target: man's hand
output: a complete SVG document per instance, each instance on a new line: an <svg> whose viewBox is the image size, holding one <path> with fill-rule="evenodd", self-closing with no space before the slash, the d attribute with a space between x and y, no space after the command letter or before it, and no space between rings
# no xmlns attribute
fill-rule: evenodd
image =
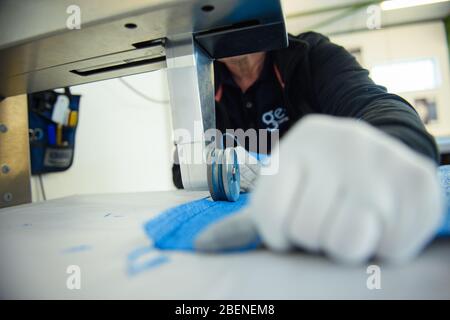
<svg viewBox="0 0 450 320"><path fill-rule="evenodd" d="M238 158L238 162L240 166L240 186L241 192L249 192L253 190L255 186L256 178L258 177L260 170L260 165L258 160L245 150L245 148L239 146L235 148Z"/></svg>
<svg viewBox="0 0 450 320"><path fill-rule="evenodd" d="M265 245L274 250L284 251L298 247L311 252L322 252L340 261L352 263L363 262L374 256L391 261L398 262L414 257L434 235L443 214L443 201L434 164L398 141L365 123L352 119L346 119L315 115L307 117L293 127L277 148L273 150L272 157L279 157L279 170L276 175L260 176L249 206L244 212L233 216L210 227L197 238L196 245L199 250L212 251L237 248L260 237Z"/></svg>

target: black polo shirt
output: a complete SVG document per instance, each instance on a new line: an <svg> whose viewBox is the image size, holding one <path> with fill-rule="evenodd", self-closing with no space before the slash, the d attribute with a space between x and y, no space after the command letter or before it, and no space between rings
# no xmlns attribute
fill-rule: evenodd
<svg viewBox="0 0 450 320"><path fill-rule="evenodd" d="M283 92L284 84L281 79L278 68L274 63L271 54L267 53L264 61L264 65L260 75L254 84L244 92L238 87L226 65L220 62L215 62L216 102L216 128L225 133L227 129L257 129L269 130L267 134L270 140L270 132L274 130L279 130L280 137L287 131L290 125L290 120L286 110ZM257 152L259 150L249 150Z"/></svg>

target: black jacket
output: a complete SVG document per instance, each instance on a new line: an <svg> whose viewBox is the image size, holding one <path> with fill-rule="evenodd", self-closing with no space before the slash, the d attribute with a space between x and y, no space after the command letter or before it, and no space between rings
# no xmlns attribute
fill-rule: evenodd
<svg viewBox="0 0 450 320"><path fill-rule="evenodd" d="M361 119L390 135L400 140L414 150L437 162L439 161L439 156L434 139L426 130L415 110L407 101L397 95L388 93L384 87L375 84L369 77L369 72L361 67L353 56L342 47L332 43L328 38L318 33L308 32L295 37L290 35L288 48L272 51L272 57L279 70L284 86L283 93L288 113L292 123L311 113L317 113L343 117L349 117ZM181 178L178 165L173 167L173 180L177 187L181 187Z"/></svg>

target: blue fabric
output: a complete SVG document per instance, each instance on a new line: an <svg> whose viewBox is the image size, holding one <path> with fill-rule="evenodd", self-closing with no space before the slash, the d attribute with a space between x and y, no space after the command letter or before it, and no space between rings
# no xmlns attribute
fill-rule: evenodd
<svg viewBox="0 0 450 320"><path fill-rule="evenodd" d="M148 247L139 247L128 254L127 261L127 272L129 276L134 276L142 272L159 267L161 265L168 263L170 260L168 256L157 253L154 248ZM148 257L145 256L148 255Z"/></svg>
<svg viewBox="0 0 450 320"><path fill-rule="evenodd" d="M438 172L441 184L445 194L446 198L446 214L439 230L437 234L437 236L450 236L450 165L445 165L447 166L443 166L439 167L439 172Z"/></svg>
<svg viewBox="0 0 450 320"><path fill-rule="evenodd" d="M145 232L153 241L155 248L166 250L173 250L194 251L194 242L199 233L211 224L237 212L247 205L249 196L248 194L241 194L240 199L236 202L214 202L210 198L206 198L184 204L170 209L164 212L144 225ZM437 237L446 237L450 236L450 165L439 167L439 173L440 179L447 198L447 209L445 218L440 228L437 233ZM258 247L259 242L249 244L249 245L239 249L242 251L249 250Z"/></svg>
<svg viewBox="0 0 450 320"><path fill-rule="evenodd" d="M164 212L144 225L145 232L153 241L155 248L166 250L179 250L190 251L194 250L194 243L195 239L200 232L209 225L226 217L242 209L248 203L248 194L241 194L239 200L235 202L220 201L214 202L210 198L206 198L184 204L170 209ZM259 242L250 244L240 250L247 250L255 248L259 245Z"/></svg>

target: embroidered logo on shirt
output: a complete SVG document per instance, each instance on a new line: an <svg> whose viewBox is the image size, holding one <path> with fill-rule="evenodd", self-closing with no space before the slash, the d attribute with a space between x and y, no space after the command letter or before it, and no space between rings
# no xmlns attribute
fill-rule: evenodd
<svg viewBox="0 0 450 320"><path fill-rule="evenodd" d="M265 113L262 115L262 119L263 123L267 125L267 129L270 130L274 130L279 129L280 125L285 122L289 120L289 118L286 113L286 109L280 107L274 110L269 111Z"/></svg>

